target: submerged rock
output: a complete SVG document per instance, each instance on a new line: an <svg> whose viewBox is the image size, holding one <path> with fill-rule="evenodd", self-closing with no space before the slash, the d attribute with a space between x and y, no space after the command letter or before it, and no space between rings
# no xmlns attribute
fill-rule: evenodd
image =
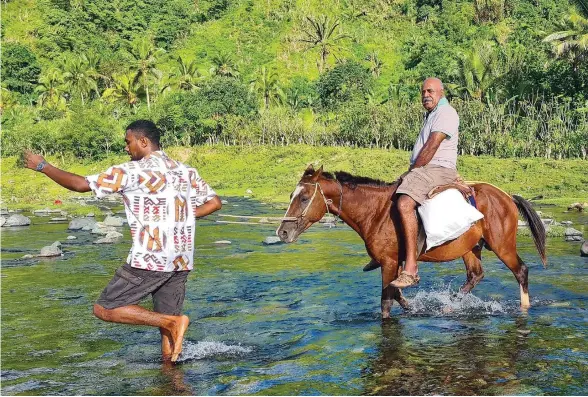
<svg viewBox="0 0 588 397"><path fill-rule="evenodd" d="M573 228L570 227L565 229L565 237L566 241L582 241L583 239L583 233Z"/></svg>
<svg viewBox="0 0 588 397"><path fill-rule="evenodd" d="M584 257L588 257L588 240L586 241L584 241L581 247L581 256Z"/></svg>
<svg viewBox="0 0 588 397"><path fill-rule="evenodd" d="M214 244L219 245L228 245L232 244L232 242L228 240L217 240L219 241L215 241Z"/></svg>
<svg viewBox="0 0 588 397"><path fill-rule="evenodd" d="M278 236L267 236L263 242L264 245L271 245L283 243Z"/></svg>
<svg viewBox="0 0 588 397"><path fill-rule="evenodd" d="M49 257L58 256L62 255L61 244L58 240L52 244L53 245L43 247L40 252L39 256L42 257Z"/></svg>
<svg viewBox="0 0 588 397"><path fill-rule="evenodd" d="M67 240L73 240L77 239L77 237L72 235L71 235L67 237Z"/></svg>
<svg viewBox="0 0 588 397"><path fill-rule="evenodd" d="M13 214L7 218L5 223L2 225L3 227L20 226L27 226L31 224L31 220L27 217L20 214Z"/></svg>
<svg viewBox="0 0 588 397"><path fill-rule="evenodd" d="M105 237L98 240L93 243L95 244L112 244L120 242L123 236L124 235L116 231L112 231L108 233L107 233Z"/></svg>
<svg viewBox="0 0 588 397"><path fill-rule="evenodd" d="M90 218L73 218L68 227L69 230L89 230L93 229L96 225L97 222L94 219Z"/></svg>
<svg viewBox="0 0 588 397"><path fill-rule="evenodd" d="M123 218L115 216L108 216L104 219L103 224L107 226L122 227L125 221Z"/></svg>

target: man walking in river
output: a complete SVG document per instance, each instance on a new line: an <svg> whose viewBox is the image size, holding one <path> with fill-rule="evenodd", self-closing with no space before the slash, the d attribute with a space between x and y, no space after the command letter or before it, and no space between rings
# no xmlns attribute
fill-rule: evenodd
<svg viewBox="0 0 588 397"><path fill-rule="evenodd" d="M94 314L102 320L119 323L159 327L161 335L162 360L176 362L181 352L184 334L189 324L189 318L181 314L185 293L185 285L189 271L193 269L195 219L208 215L221 208L220 200L214 191L200 177L196 170L168 157L160 148L160 131L152 121L138 120L127 126L125 138L126 145L125 149L132 161L111 167L103 173L84 177L64 171L47 163L41 155L25 152L25 166L44 174L65 188L78 192L94 192L98 199L115 192L122 195L132 238L132 247L125 264L117 269L115 275L107 286L94 306ZM150 311L136 304L148 295L152 295L154 311Z"/></svg>

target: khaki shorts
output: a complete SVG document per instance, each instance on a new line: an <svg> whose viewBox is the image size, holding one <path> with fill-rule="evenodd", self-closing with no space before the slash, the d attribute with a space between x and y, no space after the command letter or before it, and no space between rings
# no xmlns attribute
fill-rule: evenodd
<svg viewBox="0 0 588 397"><path fill-rule="evenodd" d="M133 305L137 304L151 293L153 299L154 311L160 313L173 315L177 315L181 314L185 295L185 285L189 271L166 272L152 271L134 268L127 263L117 269L114 276L104 290L96 303L107 309L112 309L124 306Z"/></svg>
<svg viewBox="0 0 588 397"><path fill-rule="evenodd" d="M422 204L422 202L428 198L427 195L434 187L451 183L455 181L457 177L457 173L456 170L436 165L425 165L427 166L415 168L402 177L402 181L396 192L398 194L406 194L413 198L417 203Z"/></svg>

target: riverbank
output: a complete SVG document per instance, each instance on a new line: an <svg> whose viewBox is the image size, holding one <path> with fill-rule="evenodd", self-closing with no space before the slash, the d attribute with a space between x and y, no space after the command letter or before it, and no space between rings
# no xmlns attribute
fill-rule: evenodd
<svg viewBox="0 0 588 397"><path fill-rule="evenodd" d="M307 165L324 166L325 171L343 170L354 174L391 181L406 170L410 153L398 150L392 150L333 147L318 147L302 145L285 146L260 146L231 147L223 146L202 146L187 148L177 147L166 149L169 155L197 168L204 179L222 196L248 196L265 202L286 203L290 194ZM571 203L588 201L588 177L586 173L588 162L579 160L511 159L500 159L487 156L459 156L459 173L467 180L476 180L492 183L511 194L518 194L528 199L539 197L535 202L565 206ZM81 194L68 191L52 182L45 176L17 167L15 156L2 159L1 171L2 206L11 209L61 208L71 213L99 212L99 208L89 205L85 206L75 199ZM88 175L100 172L112 165L128 161L128 155L112 155L103 160L93 162L65 157L48 157L49 162L59 167L81 175Z"/></svg>

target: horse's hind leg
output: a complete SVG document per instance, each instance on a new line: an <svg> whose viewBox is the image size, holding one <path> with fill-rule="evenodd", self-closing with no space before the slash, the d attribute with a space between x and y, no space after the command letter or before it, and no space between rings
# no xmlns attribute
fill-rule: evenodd
<svg viewBox="0 0 588 397"><path fill-rule="evenodd" d="M503 249L499 252L495 251L500 260L504 262L509 269L511 270L518 282L520 287L520 296L521 308L525 309L530 307L530 301L528 291L528 268L516 252L516 249L507 250Z"/></svg>
<svg viewBox="0 0 588 397"><path fill-rule="evenodd" d="M464 293L468 293L483 279L484 275L483 270L481 266L481 249L478 245L472 249L473 250L468 252L463 256L463 260L466 268L467 279L460 289L460 292Z"/></svg>

